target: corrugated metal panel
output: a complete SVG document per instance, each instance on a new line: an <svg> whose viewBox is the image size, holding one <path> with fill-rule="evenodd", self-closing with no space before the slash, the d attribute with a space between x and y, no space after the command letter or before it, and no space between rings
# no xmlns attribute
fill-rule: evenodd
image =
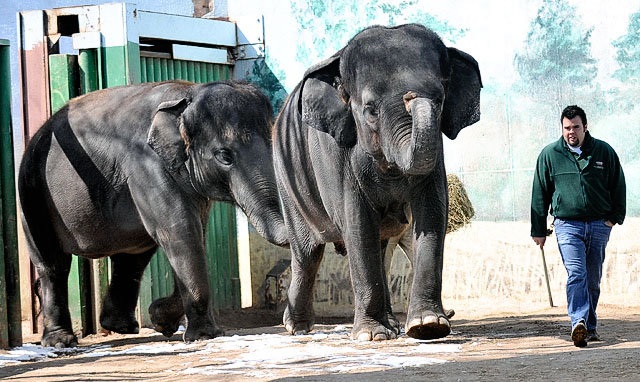
<svg viewBox="0 0 640 382"><path fill-rule="evenodd" d="M175 79L179 79L198 83L202 83L226 80L230 78L230 71L227 65L169 59L170 58L146 57L142 56L141 59L140 69L141 73L141 82L156 82Z"/></svg>
<svg viewBox="0 0 640 382"><path fill-rule="evenodd" d="M227 203L215 202L209 218L206 245L208 257L208 269L210 277L210 284L212 292L212 298L215 308L239 308L240 304L239 295L239 282L237 258L237 248L235 218L235 207Z"/></svg>
<svg viewBox="0 0 640 382"><path fill-rule="evenodd" d="M226 203L214 203L209 220L206 239L207 261L214 308L236 308L240 306L238 266L237 260L235 210L234 206ZM229 79L230 73L228 66L224 65L201 62L197 62L154 57L140 57L140 69L142 82L156 82L174 79L180 79L198 83L204 83ZM153 300L170 295L173 290L173 277L168 259L161 249L151 260L151 295Z"/></svg>

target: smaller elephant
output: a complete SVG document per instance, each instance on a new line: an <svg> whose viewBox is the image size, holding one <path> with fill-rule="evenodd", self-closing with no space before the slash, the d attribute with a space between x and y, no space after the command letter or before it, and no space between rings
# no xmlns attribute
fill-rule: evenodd
<svg viewBox="0 0 640 382"><path fill-rule="evenodd" d="M22 160L18 180L23 223L28 249L41 283L44 320L43 346L74 346L78 341L73 333L68 306L67 283L72 254L93 259L109 256L112 262L111 281L100 313L100 324L105 329L121 333L138 333L138 325L134 313L143 271L159 246L164 249L175 274L175 299L156 304L159 308L152 319L165 335L186 315L188 323L184 336L185 341L212 338L222 334L214 319L206 267L204 234L212 200L232 202L240 206L260 234L274 244L287 245L287 234L279 207L271 156L270 130L272 122L272 110L268 100L255 86L241 82L194 84L178 80L106 89L75 98L53 115L31 139Z"/></svg>

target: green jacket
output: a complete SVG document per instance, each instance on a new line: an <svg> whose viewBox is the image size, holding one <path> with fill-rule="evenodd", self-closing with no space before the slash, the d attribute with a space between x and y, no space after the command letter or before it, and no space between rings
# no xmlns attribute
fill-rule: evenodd
<svg viewBox="0 0 640 382"><path fill-rule="evenodd" d="M536 237L546 236L546 222L547 212L556 217L566 219L588 221L603 219L619 224L623 223L626 210L626 190L624 174L617 155L611 146L605 142L591 137L587 131L582 147L582 153L578 158L570 151L562 137L557 141L545 147L539 155L534 176L531 205L531 236Z"/></svg>

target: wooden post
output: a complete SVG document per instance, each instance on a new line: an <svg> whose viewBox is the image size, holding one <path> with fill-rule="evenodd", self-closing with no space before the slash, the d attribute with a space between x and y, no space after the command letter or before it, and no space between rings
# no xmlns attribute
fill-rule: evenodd
<svg viewBox="0 0 640 382"><path fill-rule="evenodd" d="M48 59L48 45L45 30L45 13L41 10L20 12L18 16L19 48L21 92L23 143L25 148L31 138L50 115ZM21 292L22 299L25 304L25 310L23 314L31 323L31 329L34 334L42 331L42 324L36 315L38 308L33 286L37 277L35 269L31 263L26 246L25 236L20 224L18 228L19 244L19 262L22 269L21 278L24 282Z"/></svg>

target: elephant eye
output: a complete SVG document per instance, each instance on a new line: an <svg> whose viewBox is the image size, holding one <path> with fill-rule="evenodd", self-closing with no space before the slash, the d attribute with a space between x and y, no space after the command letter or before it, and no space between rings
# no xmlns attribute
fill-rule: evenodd
<svg viewBox="0 0 640 382"><path fill-rule="evenodd" d="M232 164L234 159L231 151L227 149L219 149L214 152L214 155L216 159L217 160L224 165L228 166Z"/></svg>
<svg viewBox="0 0 640 382"><path fill-rule="evenodd" d="M368 123L373 124L377 122L378 118L378 112L373 104L369 103L364 106L363 114L365 118Z"/></svg>

